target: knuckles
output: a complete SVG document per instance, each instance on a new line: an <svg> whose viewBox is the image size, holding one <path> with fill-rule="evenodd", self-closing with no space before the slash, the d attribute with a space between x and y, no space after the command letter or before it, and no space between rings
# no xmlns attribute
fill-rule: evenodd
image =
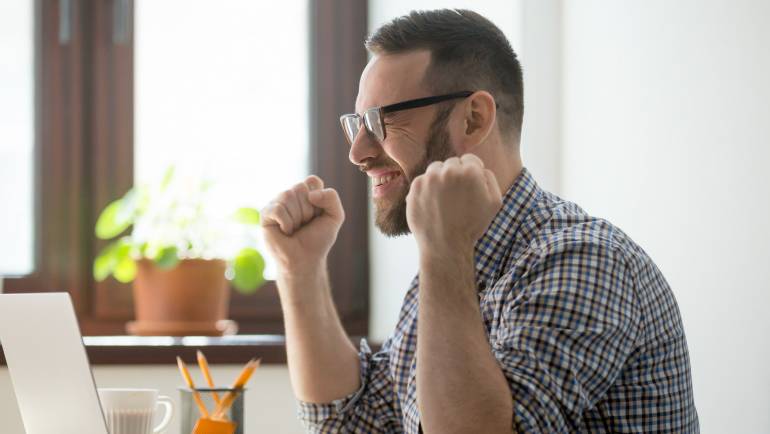
<svg viewBox="0 0 770 434"><path fill-rule="evenodd" d="M293 194L292 190L285 190L277 195L275 202L280 202L285 203L290 200L292 199Z"/></svg>
<svg viewBox="0 0 770 434"><path fill-rule="evenodd" d="M446 165L449 166L454 166L459 165L461 161L459 157L455 156L456 157L451 157L445 160Z"/></svg>
<svg viewBox="0 0 770 434"><path fill-rule="evenodd" d="M451 164L436 165L434 170L428 171L423 175L426 178L427 182L433 183L438 182L462 182L470 179L479 178L484 176L481 166L474 164Z"/></svg>
<svg viewBox="0 0 770 434"><path fill-rule="evenodd" d="M299 183L295 185L290 189L295 193L307 193L309 190L308 185L304 183Z"/></svg>
<svg viewBox="0 0 770 434"><path fill-rule="evenodd" d="M460 158L463 164L470 165L474 165L479 166L483 168L484 167L484 163L483 162L479 157L475 155L470 153L465 153L467 154L463 154Z"/></svg>
<svg viewBox="0 0 770 434"><path fill-rule="evenodd" d="M410 188L410 193L407 197L412 196L426 190L434 189L446 184L452 184L456 187L457 184L475 183L485 183L488 170L478 157L472 154L465 154L461 157L451 157L444 161L435 161L430 163L423 174L415 178L412 182Z"/></svg>

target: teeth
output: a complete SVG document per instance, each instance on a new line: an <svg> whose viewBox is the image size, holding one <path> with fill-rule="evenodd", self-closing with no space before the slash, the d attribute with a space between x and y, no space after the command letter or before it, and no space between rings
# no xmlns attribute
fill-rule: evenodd
<svg viewBox="0 0 770 434"><path fill-rule="evenodd" d="M378 186L385 184L393 179L399 175L397 174L390 174L380 177L375 177L374 180L375 185Z"/></svg>

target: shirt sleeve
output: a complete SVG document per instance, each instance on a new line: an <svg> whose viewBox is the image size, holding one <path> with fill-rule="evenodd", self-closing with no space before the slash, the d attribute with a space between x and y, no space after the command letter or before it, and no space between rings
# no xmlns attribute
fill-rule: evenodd
<svg viewBox="0 0 770 434"><path fill-rule="evenodd" d="M390 376L390 339L386 340L379 352L373 354L365 339L362 339L360 345L361 386L357 391L341 399L326 403L317 403L299 402L298 416L309 433L401 433L403 429L395 405L395 397Z"/></svg>
<svg viewBox="0 0 770 434"><path fill-rule="evenodd" d="M535 260L524 276L505 276L501 282L508 298L503 305L500 332L492 343L493 351L511 388L513 407L514 432L563 433L579 431L584 410L591 407L606 391L619 375L626 360L633 349L638 333L639 315L631 276L622 254L602 245L573 242L550 248Z"/></svg>

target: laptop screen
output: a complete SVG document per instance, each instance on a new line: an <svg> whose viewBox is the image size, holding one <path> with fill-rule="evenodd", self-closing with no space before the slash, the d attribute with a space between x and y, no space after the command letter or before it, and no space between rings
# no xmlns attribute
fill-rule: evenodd
<svg viewBox="0 0 770 434"><path fill-rule="evenodd" d="M68 293L41 293L37 294L0 294L0 343L4 352L15 394L24 425L27 434L107 434L106 424L101 410L95 385L70 297Z"/></svg>

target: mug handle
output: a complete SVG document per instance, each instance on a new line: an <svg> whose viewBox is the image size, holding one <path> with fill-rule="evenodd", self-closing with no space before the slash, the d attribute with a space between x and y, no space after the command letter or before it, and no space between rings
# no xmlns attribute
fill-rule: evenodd
<svg viewBox="0 0 770 434"><path fill-rule="evenodd" d="M156 404L156 408L161 405L165 407L165 411L163 419L158 426L153 429L153 433L157 434L163 432L167 427L171 421L174 413L174 406L172 400L168 396L163 395L159 396Z"/></svg>

